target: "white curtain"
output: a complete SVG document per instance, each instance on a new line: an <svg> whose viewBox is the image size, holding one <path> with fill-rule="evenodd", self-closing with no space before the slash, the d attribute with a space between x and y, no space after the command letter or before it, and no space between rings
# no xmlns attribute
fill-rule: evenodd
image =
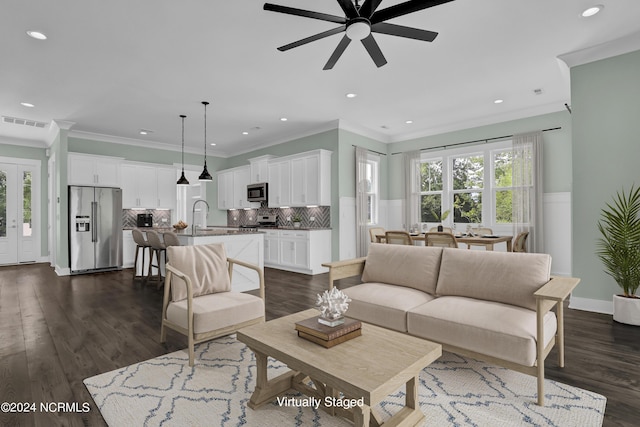
<svg viewBox="0 0 640 427"><path fill-rule="evenodd" d="M513 213L513 232L515 237L521 232L529 232L527 246L529 252L544 252L543 231L543 133L539 131L525 134L513 135L513 164L512 184L514 188L512 201Z"/></svg>
<svg viewBox="0 0 640 427"><path fill-rule="evenodd" d="M356 257L362 257L367 256L369 239L368 224L367 176L366 172L367 162L367 150L356 146L355 151L356 189L355 193L356 197Z"/></svg>
<svg viewBox="0 0 640 427"><path fill-rule="evenodd" d="M420 183L419 171L420 157L420 151L415 150L404 154L405 170L405 207L404 224L405 230L409 231L413 225L419 223L420 217L419 197L417 195Z"/></svg>

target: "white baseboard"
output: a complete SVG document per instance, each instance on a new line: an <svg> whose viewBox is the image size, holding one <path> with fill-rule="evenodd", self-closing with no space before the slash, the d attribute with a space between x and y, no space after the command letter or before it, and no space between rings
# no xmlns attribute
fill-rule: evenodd
<svg viewBox="0 0 640 427"><path fill-rule="evenodd" d="M61 267L57 265L55 267L55 271L58 276L66 276L70 275L70 268L66 267L66 268Z"/></svg>
<svg viewBox="0 0 640 427"><path fill-rule="evenodd" d="M610 301L593 299L588 298L576 297L572 295L570 299L569 308L574 309L593 312L605 314L613 314L613 302L611 299Z"/></svg>

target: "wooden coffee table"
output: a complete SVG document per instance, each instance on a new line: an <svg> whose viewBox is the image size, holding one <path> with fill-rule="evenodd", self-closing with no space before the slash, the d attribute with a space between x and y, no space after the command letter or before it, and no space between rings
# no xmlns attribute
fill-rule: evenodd
<svg viewBox="0 0 640 427"><path fill-rule="evenodd" d="M350 419L357 427L390 425L399 426L414 426L424 421L425 417L418 404L418 381L420 371L442 355L442 345L362 322L362 336L350 340L328 349L299 337L294 328L295 322L318 315L318 311L311 309L261 324L244 328L237 332L237 339L246 344L255 354L257 366L256 387L248 405L252 410L272 401L278 396L289 390L293 389L320 400L322 409L333 415L338 415ZM371 408L399 389L403 384L407 385L405 406L384 423ZM267 375L267 360L269 356L286 364L292 370L270 380ZM348 399L360 400L357 406L346 409L339 401L340 392Z"/></svg>

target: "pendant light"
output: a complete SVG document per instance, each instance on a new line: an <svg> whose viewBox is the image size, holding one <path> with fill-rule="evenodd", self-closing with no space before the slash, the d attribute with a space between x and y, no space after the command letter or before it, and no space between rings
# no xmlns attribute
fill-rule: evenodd
<svg viewBox="0 0 640 427"><path fill-rule="evenodd" d="M181 115L179 116L182 120L182 172L181 176L177 182L178 187L179 186L186 186L190 185L189 182L185 176L184 169L184 120L186 117L185 115Z"/></svg>
<svg viewBox="0 0 640 427"><path fill-rule="evenodd" d="M208 182L213 180L210 174L207 169L206 152L207 141L206 140L206 129L207 125L206 120L206 112L207 106L210 102L203 101L202 103L204 106L204 167L203 171L199 177L199 180L202 181Z"/></svg>

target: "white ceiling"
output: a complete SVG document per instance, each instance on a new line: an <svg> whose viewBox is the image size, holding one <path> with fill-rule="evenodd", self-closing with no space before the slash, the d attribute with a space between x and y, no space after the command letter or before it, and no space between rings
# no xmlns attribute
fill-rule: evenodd
<svg viewBox="0 0 640 427"><path fill-rule="evenodd" d="M5 0L0 14L0 115L49 122L53 120L73 122L72 135L99 134L180 150L180 114L186 114L186 151L201 152L203 145L203 101L209 101L207 140L218 144L208 148L208 155L230 156L335 126L338 121L353 130L389 142L560 110L571 100L568 68L557 56L636 34L640 29L640 0L458 0L394 19L392 23L440 32L438 39L430 43L379 34L374 35L389 63L377 69L360 43L351 43L332 71L321 70L341 38L339 34L281 53L275 48L337 26L326 22L262 10L264 1L172 0L134 1L128 0ZM47 140L49 131L0 122L0 136L26 144ZM335 0L269 0L276 4L338 15L344 15ZM595 17L582 18L580 12L597 1L606 7ZM40 30L49 36L45 42L27 37L26 30ZM403 2L384 0L379 9ZM352 100L344 97L349 91L359 95ZM21 102L34 103L35 108L22 107ZM154 133L141 137L142 127ZM493 104L496 98L505 99L501 105ZM544 92L535 96L535 88Z"/></svg>

